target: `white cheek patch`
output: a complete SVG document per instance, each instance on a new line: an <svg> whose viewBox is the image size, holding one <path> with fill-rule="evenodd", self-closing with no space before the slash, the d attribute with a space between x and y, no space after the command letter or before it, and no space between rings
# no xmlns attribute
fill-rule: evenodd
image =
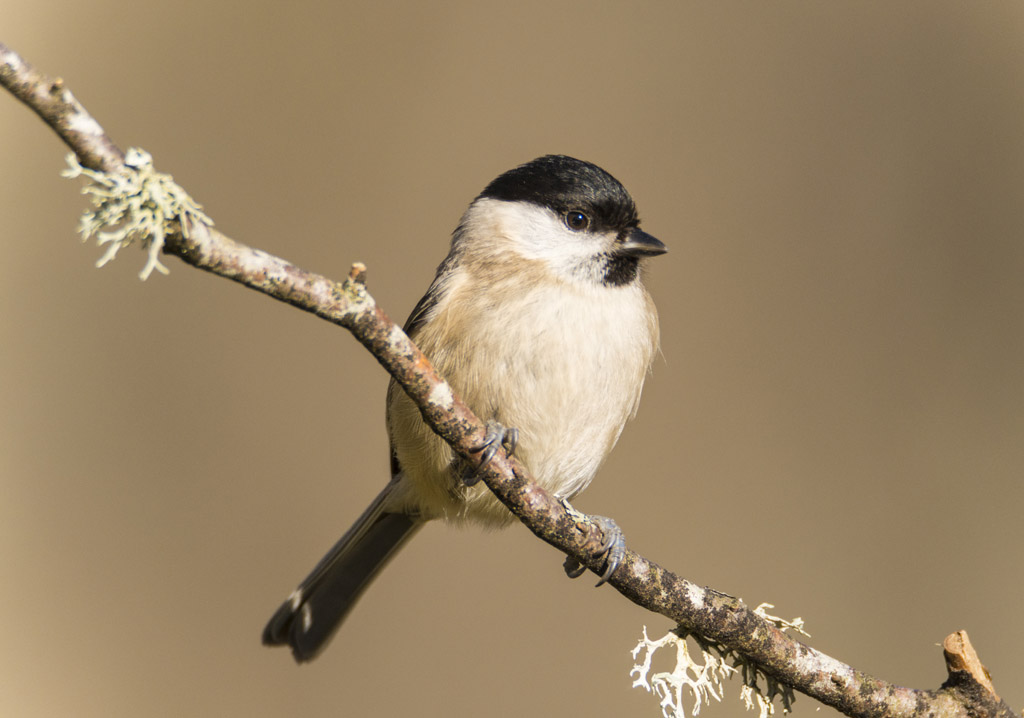
<svg viewBox="0 0 1024 718"><path fill-rule="evenodd" d="M527 259L541 261L557 274L568 277L579 277L582 271L594 264L597 257L606 252L614 238L585 231L573 231L566 226L562 218L552 210L524 202L512 202L490 199L483 199L476 202L471 211L492 226L496 234L500 235L516 253Z"/></svg>

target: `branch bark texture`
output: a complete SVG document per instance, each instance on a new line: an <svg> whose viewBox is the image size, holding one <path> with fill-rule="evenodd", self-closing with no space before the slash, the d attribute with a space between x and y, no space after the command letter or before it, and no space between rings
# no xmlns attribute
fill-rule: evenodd
<svg viewBox="0 0 1024 718"><path fill-rule="evenodd" d="M919 690L896 686L866 674L788 636L737 599L686 580L629 549L609 583L630 600L745 658L775 679L850 716L869 718L888 716L998 717L1010 718L1016 714L998 696L963 632L948 637L945 648L949 678L938 690ZM368 349L419 406L426 422L467 460L478 462L485 426L457 396L403 331L376 304L365 287L365 267L357 264L341 283L299 268L279 258L237 242L205 224L174 233L165 241L164 252L200 269L234 281L348 329ZM124 155L59 78L45 76L4 45L0 43L0 84L39 115L75 153L83 166L109 173L123 167ZM601 569L601 530L572 516L559 501L533 483L526 467L499 451L480 474L492 491L537 536L597 572Z"/></svg>

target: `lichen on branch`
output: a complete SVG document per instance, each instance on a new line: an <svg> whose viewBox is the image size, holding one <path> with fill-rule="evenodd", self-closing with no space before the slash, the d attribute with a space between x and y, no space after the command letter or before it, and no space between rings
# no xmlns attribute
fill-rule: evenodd
<svg viewBox="0 0 1024 718"><path fill-rule="evenodd" d="M83 193L89 195L95 210L83 212L78 230L84 242L95 236L100 247L106 246L106 251L95 265L100 268L113 259L121 248L137 243L147 250L148 260L139 275L145 281L154 270L164 274L170 272L159 259L167 236L179 230L187 239L196 224L213 226L213 220L202 211L202 207L168 174L155 171L150 153L138 148L130 148L126 154L123 168L112 172L97 171L82 166L74 152L67 156L68 167L61 175L72 179L83 176L91 181L82 188Z"/></svg>
<svg viewBox="0 0 1024 718"><path fill-rule="evenodd" d="M685 718L684 690L688 689L694 700L691 716L697 716L703 706L709 704L711 697L720 702L724 694L723 681L739 673L743 683L740 696L748 710L758 709L760 718L768 718L775 713L774 699L779 698L784 713L789 713L795 697L791 688L781 683L743 655L719 643L679 626L658 640L649 639L645 625L642 638L632 652L635 660L642 653L642 658L632 667L631 674L636 676L632 687L641 687L661 698L660 705L664 718ZM783 632L790 629L809 636L803 629L804 621L800 618L788 620L766 613L773 604L761 603L753 612ZM652 662L655 654L662 648L676 648L675 666L672 671L652 672ZM701 663L693 658L687 643L687 638L692 638L701 650Z"/></svg>

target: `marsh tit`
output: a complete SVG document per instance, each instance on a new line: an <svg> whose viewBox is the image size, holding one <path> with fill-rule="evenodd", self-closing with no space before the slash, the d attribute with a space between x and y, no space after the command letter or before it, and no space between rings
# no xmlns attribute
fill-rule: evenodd
<svg viewBox="0 0 1024 718"><path fill-rule="evenodd" d="M617 180L596 165L566 156L541 157L498 176L471 204L454 232L450 249L428 290L412 312L404 329L476 415L488 422L489 451L501 445L515 453L542 487L567 502L590 483L637 407L644 381L658 346L659 332L655 305L642 283L641 261L667 251L663 243L640 230L635 202ZM297 662L311 660L323 648L373 577L425 522L435 519L500 526L514 519L484 484L473 481L473 471L424 423L417 407L392 379L387 391L387 424L391 454L391 481L272 617L262 634L265 645L290 645Z"/></svg>

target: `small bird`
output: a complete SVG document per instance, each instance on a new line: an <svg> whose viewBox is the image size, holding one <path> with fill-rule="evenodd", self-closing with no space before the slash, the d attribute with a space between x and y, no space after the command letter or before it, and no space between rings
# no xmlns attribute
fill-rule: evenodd
<svg viewBox="0 0 1024 718"><path fill-rule="evenodd" d="M567 503L590 483L628 421L636 412L644 382L659 343L658 313L641 277L641 260L667 252L665 244L641 230L633 198L615 178L594 164L561 155L547 155L501 174L471 203L454 232L449 250L427 292L413 310L404 328L462 400L488 425L483 464L500 445L520 459L539 485ZM436 519L501 527L514 519L484 484L476 482L475 471L425 424L417 407L392 379L387 392L387 424L391 455L391 481L271 618L263 633L264 645L289 645L297 662L309 661L321 651L377 572L428 521ZM606 521L606 545L622 539L613 522Z"/></svg>

